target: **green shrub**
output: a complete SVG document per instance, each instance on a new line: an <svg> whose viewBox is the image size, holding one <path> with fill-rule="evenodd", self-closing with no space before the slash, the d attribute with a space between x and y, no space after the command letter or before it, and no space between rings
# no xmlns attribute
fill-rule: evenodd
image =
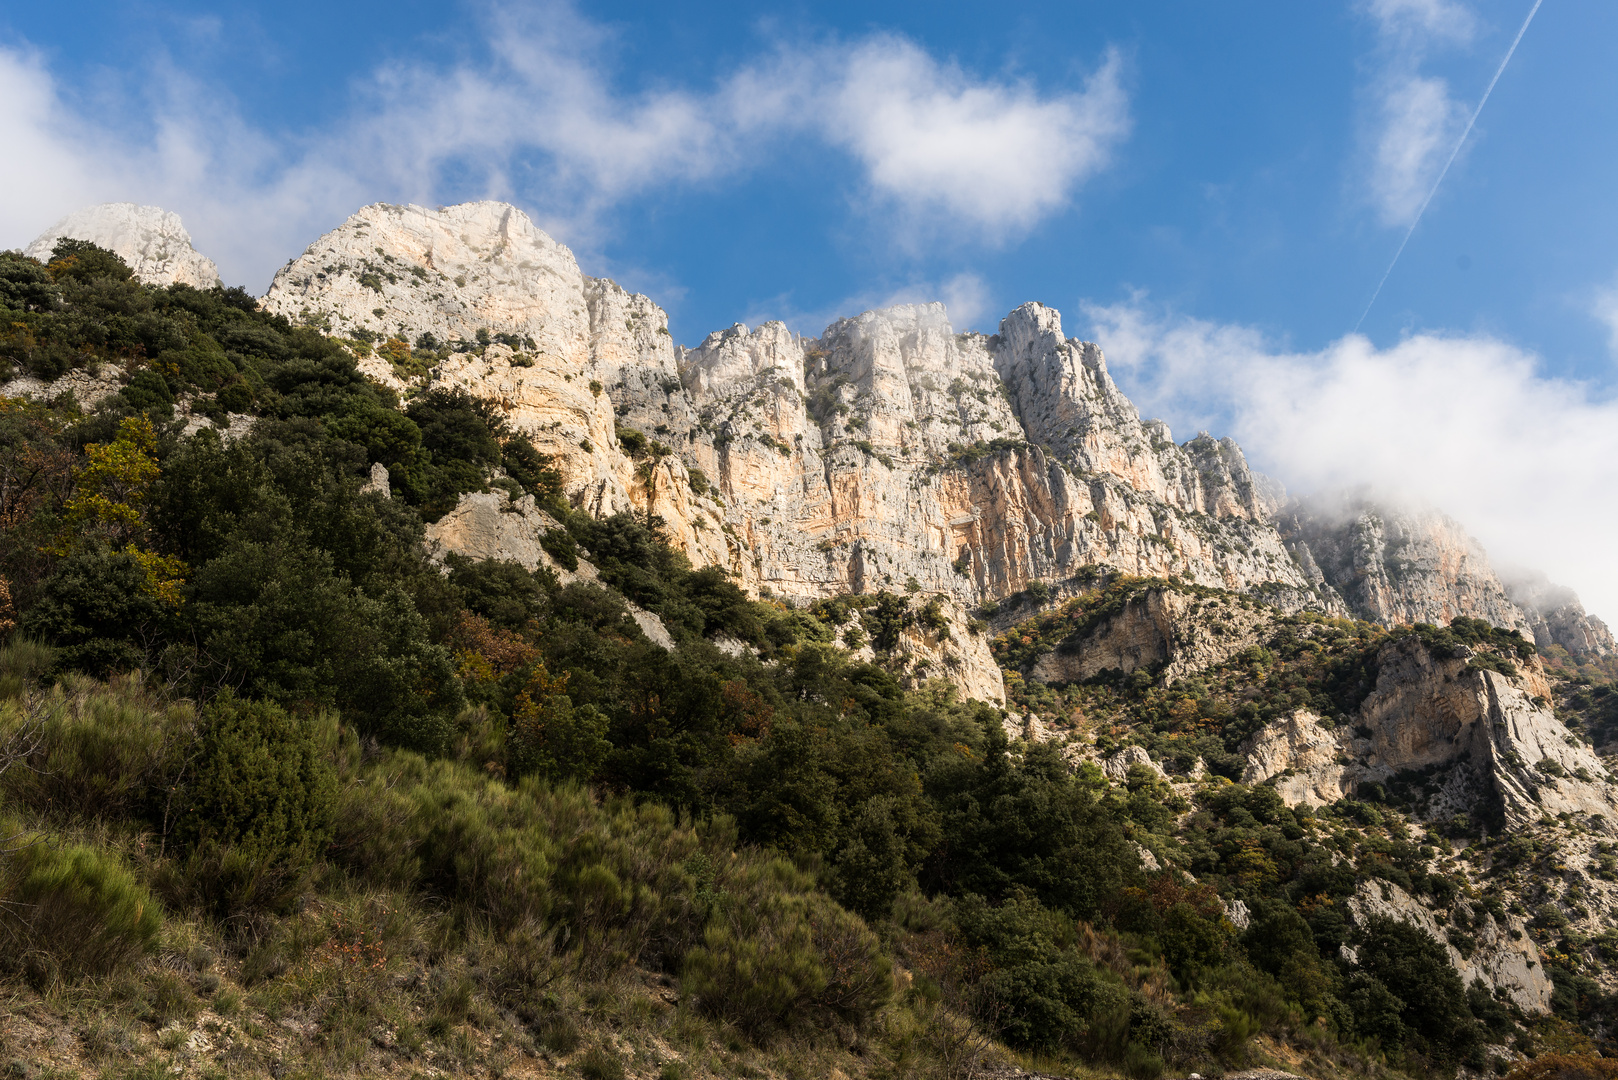
<svg viewBox="0 0 1618 1080"><path fill-rule="evenodd" d="M195 720L189 705L162 706L148 697L136 678L120 679L109 686L72 676L46 696L32 701L14 700L0 703L0 730L14 731L38 724L40 741L29 761L30 768L6 770L0 790L37 813L61 822L114 822L132 820L160 828L164 810L163 793L176 747L184 742Z"/></svg>
<svg viewBox="0 0 1618 1080"><path fill-rule="evenodd" d="M157 902L111 852L79 844L56 846L40 840L8 855L0 887L11 916L3 924L13 943L6 953L38 983L111 973L153 948L163 924Z"/></svg>
<svg viewBox="0 0 1618 1080"><path fill-rule="evenodd" d="M197 756L186 784L175 837L192 851L187 873L210 900L240 902L294 881L331 839L337 792L336 774L329 755L336 736L335 720L325 713L317 717L298 717L272 703L243 701L226 693L206 709L200 724Z"/></svg>
<svg viewBox="0 0 1618 1080"><path fill-rule="evenodd" d="M1159 1054L1136 1043L1130 1043L1127 1049L1123 1069L1125 1076L1132 1080L1157 1080L1164 1073L1164 1062Z"/></svg>
<svg viewBox="0 0 1618 1080"><path fill-rule="evenodd" d="M727 883L728 901L707 927L702 944L686 955L683 985L705 1012L732 1021L756 1039L799 1024L838 1019L858 1025L868 1021L891 994L891 967L876 938L859 919L812 890L812 880L783 860L774 859L744 868Z"/></svg>
<svg viewBox="0 0 1618 1080"><path fill-rule="evenodd" d="M19 697L29 685L35 683L54 667L56 660L56 650L41 642L19 634L0 647L0 697Z"/></svg>
<svg viewBox="0 0 1618 1080"><path fill-rule="evenodd" d="M540 546L561 566L570 572L577 571L579 563L577 545L570 534L564 529L551 529L540 535Z"/></svg>
<svg viewBox="0 0 1618 1080"><path fill-rule="evenodd" d="M554 1053L568 1056L577 1050L582 1041L582 1036L577 1025L572 1018L563 1013L553 1012L542 1017L535 1025L536 1040L544 1047Z"/></svg>

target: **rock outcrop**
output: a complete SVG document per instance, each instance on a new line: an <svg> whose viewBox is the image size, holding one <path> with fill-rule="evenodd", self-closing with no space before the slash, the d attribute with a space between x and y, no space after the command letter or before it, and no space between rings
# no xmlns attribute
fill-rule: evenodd
<svg viewBox="0 0 1618 1080"><path fill-rule="evenodd" d="M1502 580L1482 547L1457 521L1432 509L1411 509L1377 501L1362 491L1348 495L1322 496L1294 501L1279 511L1275 519L1291 553L1317 588L1341 598L1355 616L1389 626L1424 622L1443 626L1460 616L1483 619L1494 625L1528 632L1539 646L1559 645L1575 656L1606 656L1618 651L1618 645L1605 623L1587 613L1572 590L1552 583L1542 574L1518 570Z"/></svg>
<svg viewBox="0 0 1618 1080"><path fill-rule="evenodd" d="M563 528L555 519L536 507L530 495L509 502L502 492L464 493L453 511L426 527L425 538L430 556L441 562L450 552L478 560L487 559L515 562L530 570L545 566L565 585L578 581L599 585L600 578L595 566L582 556L573 571L561 565L543 547L540 540L546 533ZM625 598L626 609L650 641L668 650L676 644L659 617Z"/></svg>
<svg viewBox="0 0 1618 1080"><path fill-rule="evenodd" d="M1222 662L1257 643L1274 621L1275 609L1226 594L1195 595L1170 588L1155 588L1129 599L1119 611L1102 619L1094 626L1077 632L1035 662L1027 676L1042 683L1062 683L1086 680L1110 669L1127 675L1139 668L1153 668L1164 684Z"/></svg>
<svg viewBox="0 0 1618 1080"><path fill-rule="evenodd" d="M1298 710L1258 731L1241 748L1247 759L1244 783L1271 783L1288 804L1318 806L1355 793L1363 785L1419 776L1423 778L1416 814L1424 820L1442 820L1460 814L1513 827L1529 825L1547 816L1572 815L1598 821L1597 828L1618 830L1618 787L1595 752L1558 720L1548 699L1549 687L1537 659L1527 660L1515 677L1471 664L1472 653L1444 657L1413 636L1387 643L1377 656L1377 685L1358 710L1332 726L1306 710Z"/></svg>
<svg viewBox="0 0 1618 1080"><path fill-rule="evenodd" d="M1618 653L1618 642L1604 622L1586 612L1573 590L1553 583L1542 573L1519 571L1503 576L1507 595L1525 614L1536 643L1543 647L1558 645L1574 656L1608 656Z"/></svg>
<svg viewBox="0 0 1618 1080"><path fill-rule="evenodd" d="M1270 783L1289 806L1316 807L1333 803L1352 793L1353 780L1342 734L1324 726L1321 718L1307 709L1298 709L1289 715L1265 726L1242 745L1241 751L1247 760L1241 782L1248 784Z"/></svg>
<svg viewBox="0 0 1618 1080"><path fill-rule="evenodd" d="M156 207L126 202L95 205L68 215L36 238L25 250L25 255L48 262L59 239L68 238L89 241L120 255L143 283L162 286L178 283L206 289L221 283L216 264L193 248L191 238L177 214Z"/></svg>
<svg viewBox="0 0 1618 1080"><path fill-rule="evenodd" d="M1527 1013L1548 1013L1554 986L1540 959L1536 945L1524 932L1525 925L1519 917L1507 914L1492 917L1479 911L1466 954L1456 947L1432 912L1396 884L1383 881L1364 880L1345 904L1357 924L1374 917L1387 918L1415 926L1443 945L1451 963L1467 987L1480 980L1491 993L1505 996Z"/></svg>
<svg viewBox="0 0 1618 1080"><path fill-rule="evenodd" d="M1362 493L1349 496L1308 498L1288 505L1278 516L1278 526L1288 546L1315 584L1338 593L1357 617L1389 626L1418 623L1445 625L1458 616L1479 618L1506 629L1529 629L1528 620L1508 596L1481 546L1453 519L1430 509L1406 509L1377 502Z"/></svg>
<svg viewBox="0 0 1618 1080"><path fill-rule="evenodd" d="M818 339L799 338L777 324L718 332L691 350L673 348L663 312L648 300L581 273L570 252L503 203L473 203L441 210L381 205L366 207L278 273L264 304L270 309L365 345L384 338L441 350L430 379L502 401L510 420L563 465L573 499L599 513L643 504L648 495L695 562L725 564L751 587L806 597L897 586L910 579L967 605L1015 592L1031 580L1064 577L1095 561L1137 573L1165 572L1232 589L1273 585L1308 594L1310 585L1267 523L1270 487L1250 472L1235 445L1204 438L1177 447L1162 424L1143 423L1108 375L1099 348L1063 339L1056 311L1028 304L1007 317L998 336L955 335L940 304L902 307L841 320ZM613 437L617 427L632 427L669 447L648 492ZM384 381L401 377L373 357L369 366Z"/></svg>

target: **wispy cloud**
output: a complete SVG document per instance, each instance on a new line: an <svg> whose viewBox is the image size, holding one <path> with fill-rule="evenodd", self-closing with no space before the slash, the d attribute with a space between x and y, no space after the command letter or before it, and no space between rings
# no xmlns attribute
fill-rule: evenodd
<svg viewBox="0 0 1618 1080"><path fill-rule="evenodd" d="M1374 0L1363 7L1377 28L1378 46L1368 63L1366 139L1369 149L1365 169L1368 198L1384 226L1408 226L1413 222L1465 124L1471 109L1453 97L1446 79L1421 73L1422 61L1436 48L1467 45L1476 33L1476 20L1469 8L1452 0Z"/></svg>
<svg viewBox="0 0 1618 1080"><path fill-rule="evenodd" d="M1407 49L1419 51L1432 42L1464 44L1471 40L1477 29L1476 17L1465 5L1454 0L1370 0L1364 8L1377 23L1383 36L1395 39Z"/></svg>
<svg viewBox="0 0 1618 1080"><path fill-rule="evenodd" d="M1114 371L1145 413L1163 416L1185 436L1199 428L1230 433L1239 441L1256 465L1297 491L1309 493L1368 483L1389 497L1419 499L1453 514L1481 539L1497 562L1535 566L1580 591L1589 607L1608 618L1618 616L1618 573L1601 538L1618 532L1618 505L1605 494L1618 489L1618 401L1597 396L1589 386L1541 375L1536 356L1493 337L1418 335L1381 350L1359 335L1349 335L1315 353L1282 349L1251 328L1167 315L1137 298L1129 303L1086 309Z"/></svg>
<svg viewBox="0 0 1618 1080"><path fill-rule="evenodd" d="M274 267L365 202L491 197L517 200L570 243L595 244L610 226L612 209L645 193L737 181L789 140L813 140L852 162L851 200L883 227L911 238L947 227L953 238L992 243L1019 234L1070 203L1128 132L1128 103L1117 58L1109 52L1083 87L1056 91L970 72L900 36L876 33L853 41L768 42L757 60L715 83L630 91L616 66L613 34L564 2L483 9L480 47L464 62L398 59L359 80L349 111L327 128L287 138L248 124L214 88L191 84L183 71L131 74L130 115L99 123L60 92L44 64L30 53L0 49L0 139L25 159L51 165L0 179L0 244L21 245L56 218L89 202L131 199L176 209L228 278L263 285Z"/></svg>

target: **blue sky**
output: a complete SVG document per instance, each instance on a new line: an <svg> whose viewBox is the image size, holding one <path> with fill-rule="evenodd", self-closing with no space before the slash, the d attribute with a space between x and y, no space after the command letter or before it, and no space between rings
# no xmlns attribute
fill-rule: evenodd
<svg viewBox="0 0 1618 1080"><path fill-rule="evenodd" d="M1618 520L1569 504L1611 500L1618 481L1618 413L1612 395L1618 338L1618 4L1546 0L1362 329L1349 333L1527 11L1531 0L1365 0L1220 4L1197 2L988 5L908 4L815 5L306 3L255 6L181 3L12 3L0 9L0 129L34 170L0 174L0 246L19 246L63 214L91 202L131 199L177 210L229 280L261 292L274 269L365 202L508 198L575 249L585 269L649 294L669 310L676 340L693 344L713 328L778 317L811 334L835 317L894 300L946 298L959 325L991 331L1007 309L1033 298L1062 309L1069 333L1099 339L1126 389L1185 438L1201 426L1237 435L1257 464L1302 491L1363 482L1451 509L1502 558L1546 567L1618 615L1618 575L1597 552Z"/></svg>

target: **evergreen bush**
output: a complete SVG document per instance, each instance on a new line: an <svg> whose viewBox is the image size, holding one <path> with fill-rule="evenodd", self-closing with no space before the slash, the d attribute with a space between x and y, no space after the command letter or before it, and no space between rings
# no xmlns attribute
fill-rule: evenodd
<svg viewBox="0 0 1618 1080"><path fill-rule="evenodd" d="M248 702L226 692L207 707L199 724L197 755L184 782L184 804L178 816L175 839L192 852L188 872L205 898L226 905L267 898L297 879L331 840L338 787L331 754L336 738L336 720L328 714L298 716L270 702Z"/></svg>

